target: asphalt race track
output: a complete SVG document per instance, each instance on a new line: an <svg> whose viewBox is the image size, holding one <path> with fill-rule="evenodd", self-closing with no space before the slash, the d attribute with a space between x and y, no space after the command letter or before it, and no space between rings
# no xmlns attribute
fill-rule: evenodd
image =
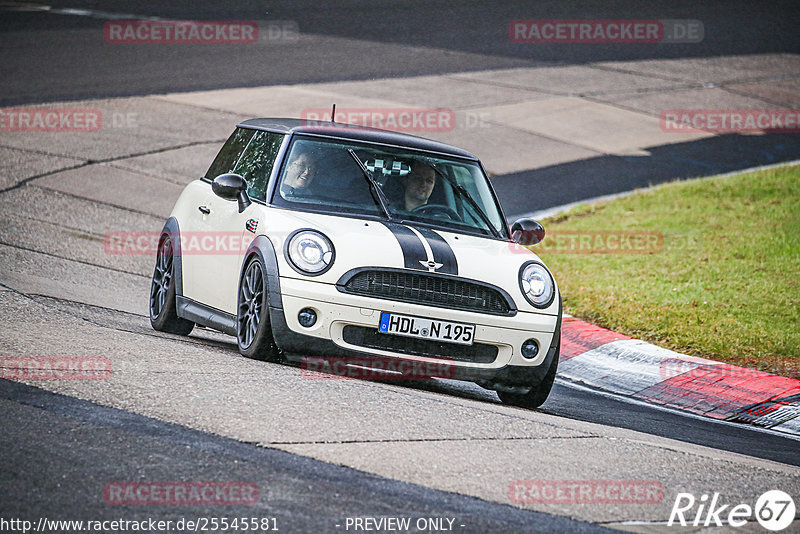
<svg viewBox="0 0 800 534"><path fill-rule="evenodd" d="M239 356L234 339L199 327L187 338L154 332L148 323L147 302L153 255L109 255L102 238L113 230L159 231L182 187L206 168L235 123L252 115L328 106L333 95L352 108L388 102L452 108L457 117L488 116L487 128L437 133L444 140L472 150L482 157L508 217L662 182L800 159L800 138L791 133L701 135L670 140L657 131L646 150L630 140L562 127L586 113L657 129L658 111L698 99L695 107L800 108L800 12L794 2L712 2L606 3L448 2L218 3L79 1L0 2L0 106L101 108L110 120L94 133L0 132L0 356L108 357L114 370L106 381L0 381L0 531L4 520L115 520L178 520L243 516L271 520L281 532L356 532L353 518L408 518L422 526L406 531L515 532L689 531L665 526L678 493L719 494L726 504L753 503L767 490L781 489L800 501L800 441L790 435L695 417L604 394L559 379L542 409L529 411L503 406L492 391L453 381L393 383L345 380L309 380L294 366L256 362ZM509 21L529 19L687 19L703 21L704 37L700 42L651 45L595 44L523 46L508 40ZM172 20L251 20L289 33L252 45L111 45L103 40L104 23L125 18ZM255 503L128 505L108 501L108 484L172 482L243 482L259 489ZM658 483L664 494L654 502L513 502L514 482L522 481ZM536 113L549 101L564 113L536 124L516 122L518 113ZM750 526L706 531L763 531L752 517ZM40 529L54 532L86 530L51 526ZM798 519L786 532L800 531Z"/></svg>
<svg viewBox="0 0 800 534"><path fill-rule="evenodd" d="M19 466L36 464L38 459L59 457L61 461L44 464L33 472L20 471L18 480L4 482L4 510L24 509L77 520L115 519L119 513L96 499L85 483L87 479L116 480L130 476L130 469L143 469L146 476L170 480L202 479L211 480L227 479L253 481L268 490L266 498L246 511L249 517L274 518L279 530L300 531L331 531L341 522L343 507L350 516L401 516L451 518L468 527L463 531L504 532L545 532L549 531L606 532L604 528L560 517L516 508L400 482L272 449L258 447L169 424L3 380L0 384L5 426L10 430L2 439L5 458ZM178 521L182 517L199 516L196 507L176 505L158 519ZM53 502L54 492L41 491L54 479L61 479L61 485L77 490ZM153 515L149 509L124 513L126 519L143 520ZM235 505L213 510L217 516L238 516L240 512ZM19 443L37 443L35 451L20 449ZM79 510L73 509L78 501L83 503Z"/></svg>
<svg viewBox="0 0 800 534"><path fill-rule="evenodd" d="M622 2L600 7L592 2L576 2L567 7L556 1L537 3L535 10L525 2L485 3L426 2L423 7L415 3L343 1L323 4L309 0L276 4L252 2L234 8L211 1L199 1L186 5L169 2L129 2L114 0L99 2L65 1L40 3L58 9L89 9L96 13L42 17L36 2L6 2L2 22L5 73L0 83L1 105L71 99L137 95L179 91L436 74L543 64L581 64L591 62L704 57L727 55L797 52L800 40L796 30L800 17L792 1L772 1L768 7L743 0L731 2ZM233 54L229 48L161 47L108 48L87 38L83 30L102 27L105 21L124 18L120 15L179 20L243 20L295 22L300 33L314 35L310 40L271 48L256 47ZM706 35L701 43L674 43L656 47L607 45L567 47L551 44L531 48L518 46L507 39L510 20L529 19L701 19Z"/></svg>

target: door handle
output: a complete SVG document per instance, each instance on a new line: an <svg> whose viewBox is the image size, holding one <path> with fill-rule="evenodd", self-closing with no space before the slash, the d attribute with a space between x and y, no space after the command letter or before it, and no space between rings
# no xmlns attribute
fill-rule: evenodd
<svg viewBox="0 0 800 534"><path fill-rule="evenodd" d="M210 214L211 212L211 211L208 207L204 206L199 206L198 209L201 212L206 215Z"/></svg>

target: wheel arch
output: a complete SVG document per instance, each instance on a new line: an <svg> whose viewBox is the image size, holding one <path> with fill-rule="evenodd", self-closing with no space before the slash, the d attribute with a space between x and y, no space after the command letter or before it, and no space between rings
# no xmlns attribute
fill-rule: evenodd
<svg viewBox="0 0 800 534"><path fill-rule="evenodd" d="M245 254L240 269L239 280L241 281L247 266L253 257L258 257L261 263L267 279L267 298L271 316L273 312L273 309L282 310L282 304L277 255L271 240L264 235L259 235L250 244Z"/></svg>
<svg viewBox="0 0 800 534"><path fill-rule="evenodd" d="M168 234L172 241L173 251L173 267L174 271L173 275L175 282L176 295L183 296L182 271L182 256L180 234L180 227L176 217L170 217L165 223L159 236L159 240L158 244L160 245L162 238Z"/></svg>
<svg viewBox="0 0 800 534"><path fill-rule="evenodd" d="M252 241L244 255L239 276L239 283L237 287L237 316L236 323L238 331L238 321L239 299L241 295L241 284L247 269L254 259L259 262L262 271L266 280L266 318L269 322L267 326L270 330L270 337L275 351L257 358L269 361L282 356L280 344L276 338L276 327L280 330L285 323L283 311L277 256L275 249L270 239L264 235L259 235ZM243 351L240 344L240 352L246 355Z"/></svg>

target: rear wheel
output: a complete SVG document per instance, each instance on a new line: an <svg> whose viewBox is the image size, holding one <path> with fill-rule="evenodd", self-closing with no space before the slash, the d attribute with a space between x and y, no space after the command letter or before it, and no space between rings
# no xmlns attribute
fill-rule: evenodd
<svg viewBox="0 0 800 534"><path fill-rule="evenodd" d="M194 323L177 316L175 298L176 294L174 264L174 250L170 236L164 236L159 245L155 267L151 284L149 311L151 325L155 330L180 335L188 335L194 327Z"/></svg>
<svg viewBox="0 0 800 534"><path fill-rule="evenodd" d="M533 388L526 394L520 394L504 392L497 392L500 399L503 403L530 409L539 407L546 401L552 388L557 371L559 361L560 347L560 340L552 361L544 378L539 385Z"/></svg>
<svg viewBox="0 0 800 534"><path fill-rule="evenodd" d="M269 318L266 277L261 263L258 258L254 256L248 263L239 285L237 315L237 336L239 353L246 357L267 361L277 360L279 353L273 338Z"/></svg>

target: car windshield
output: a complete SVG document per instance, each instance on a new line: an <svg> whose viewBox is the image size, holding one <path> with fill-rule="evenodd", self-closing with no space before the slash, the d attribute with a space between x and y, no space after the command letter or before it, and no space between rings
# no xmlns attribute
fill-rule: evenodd
<svg viewBox="0 0 800 534"><path fill-rule="evenodd" d="M419 222L455 230L498 236L504 236L504 223L483 171L477 162L446 157L441 155L355 141L325 140L318 138L297 137L290 146L272 201L274 205L318 211L381 217L410 222Z"/></svg>

